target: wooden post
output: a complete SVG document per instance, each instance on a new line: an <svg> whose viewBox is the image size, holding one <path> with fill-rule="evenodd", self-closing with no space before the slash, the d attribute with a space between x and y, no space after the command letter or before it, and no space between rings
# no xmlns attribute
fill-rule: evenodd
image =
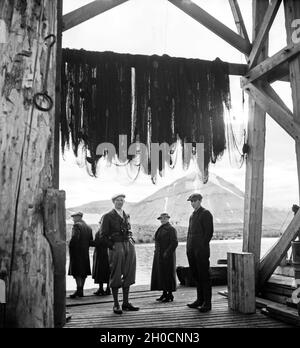
<svg viewBox="0 0 300 348"><path fill-rule="evenodd" d="M48 93L54 105L50 111L40 111L33 104L34 95L43 90L43 80L45 73L48 48L45 38L50 34L57 36L57 0L48 1L30 0L23 1L17 6L15 1L5 0L0 3L0 20L5 21L6 39L0 42L0 177L0 255L8 260L7 265L8 274L7 283L8 288L6 326L11 327L54 327L53 302L53 262L50 247L44 235L45 227L43 209L44 195L47 189L53 185L55 111L56 45L51 50L48 78Z"/></svg>
<svg viewBox="0 0 300 348"><path fill-rule="evenodd" d="M294 121L300 125L300 55L298 57L290 61L289 67L291 87L292 91L293 107ZM300 19L300 2L297 0L285 0L284 2L286 23L287 39L287 44L295 44L293 41L293 32L295 29L291 26L294 20ZM296 152L297 160L298 178L298 182L299 198L300 196L300 141L296 141ZM299 235L298 235L300 240L300 233ZM299 200L300 203L300 197Z"/></svg>
<svg viewBox="0 0 300 348"><path fill-rule="evenodd" d="M54 268L54 323L55 327L62 327L65 325L66 315L66 267L65 269L66 261L66 225L65 192L56 190L48 190L44 202L44 211L45 235L50 245L52 253Z"/></svg>
<svg viewBox="0 0 300 348"><path fill-rule="evenodd" d="M61 74L62 64L62 28L63 22L62 18L63 12L62 0L57 0L57 27L56 50L56 75L55 96L56 100L55 107L55 120L54 143L54 154L53 177L53 188L59 189L59 179L60 157L60 128L61 106L61 78L62 72Z"/></svg>
<svg viewBox="0 0 300 348"><path fill-rule="evenodd" d="M232 310L247 314L256 313L255 283L254 271L254 255L250 253L228 253L228 258L227 262L228 266L228 296L229 306Z"/></svg>
<svg viewBox="0 0 300 348"><path fill-rule="evenodd" d="M262 226L263 202L264 167L265 140L266 124L266 114L254 100L253 98L249 97L249 109L248 132L248 144L250 147L250 151L248 155L246 167L245 201L244 206L244 220L243 243L243 251L253 253L254 255L255 269L256 280L258 276L260 257ZM269 4L269 0L253 0L253 41L257 36ZM268 53L268 41L267 39L257 63L265 59Z"/></svg>

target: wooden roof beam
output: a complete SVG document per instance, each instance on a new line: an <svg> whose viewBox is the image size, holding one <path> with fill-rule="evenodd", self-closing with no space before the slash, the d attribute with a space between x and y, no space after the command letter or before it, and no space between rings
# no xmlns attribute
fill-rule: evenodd
<svg viewBox="0 0 300 348"><path fill-rule="evenodd" d="M300 125L293 120L293 114L273 89L270 85L266 85L266 88L262 87L262 88L254 84L250 83L246 88L246 92L250 94L257 104L267 113L294 139L299 142L300 138Z"/></svg>
<svg viewBox="0 0 300 348"><path fill-rule="evenodd" d="M269 6L265 15L262 23L260 27L258 35L253 44L252 50L250 54L248 63L250 68L250 69L257 64L257 61L263 47L268 37L269 32L281 4L282 0L271 0Z"/></svg>
<svg viewBox="0 0 300 348"><path fill-rule="evenodd" d="M98 15L113 8L122 4L129 0L95 0L90 3L79 8L63 16L63 31L66 31Z"/></svg>
<svg viewBox="0 0 300 348"><path fill-rule="evenodd" d="M167 0L171 3L213 32L224 40L232 46L239 50L241 52L247 55L250 54L251 49L251 45L241 36L233 31L194 3L190 0Z"/></svg>
<svg viewBox="0 0 300 348"><path fill-rule="evenodd" d="M259 282L261 288L264 284L271 276L281 261L288 251L290 247L291 243L297 236L298 232L300 228L300 209L285 231L282 236L275 245L270 251L261 261L260 265Z"/></svg>
<svg viewBox="0 0 300 348"><path fill-rule="evenodd" d="M243 88L248 84L268 75L268 74L297 56L300 52L300 44L292 44L287 46L283 49L271 57L268 58L249 71L244 77L241 82Z"/></svg>
<svg viewBox="0 0 300 348"><path fill-rule="evenodd" d="M239 5L237 0L229 0L229 2L237 28L239 34L248 42L249 46L251 45L247 31L242 15Z"/></svg>

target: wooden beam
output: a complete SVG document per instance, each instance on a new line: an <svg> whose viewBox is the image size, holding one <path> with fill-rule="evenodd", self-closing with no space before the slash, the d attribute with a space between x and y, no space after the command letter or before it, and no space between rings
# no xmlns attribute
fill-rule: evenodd
<svg viewBox="0 0 300 348"><path fill-rule="evenodd" d="M54 269L54 285L53 289L54 293L54 326L61 329L65 324L66 320L66 267L65 269L66 261L66 220L65 197L65 192L53 189L49 189L46 193L44 203L44 212L45 236L50 246L52 254Z"/></svg>
<svg viewBox="0 0 300 348"><path fill-rule="evenodd" d="M7 30L7 43L0 43L0 83L1 89L0 116L0 169L1 173L0 188L0 257L8 259L7 269L8 275L7 290L6 327L28 327L32 328L53 327L53 263L50 247L44 235L45 226L43 216L43 193L53 185L53 135L55 127L55 117L56 45L50 51L48 82L48 92L53 102L53 108L48 111L37 110L32 101L34 94L41 91L45 74L45 58L48 52L48 43L43 40L50 33L57 36L57 1L44 1L26 0L18 7L15 1L6 0L4 3L9 7L4 14L11 13L10 20L6 20Z"/></svg>
<svg viewBox="0 0 300 348"><path fill-rule="evenodd" d="M289 69L289 63L287 62L279 66L275 69L271 71L271 72L267 74L266 78L269 83L272 83L278 81L286 82L290 82Z"/></svg>
<svg viewBox="0 0 300 348"><path fill-rule="evenodd" d="M219 21L212 16L194 3L189 0L167 0L171 3L177 7L210 30L223 39L232 46L239 50L241 52L248 55L251 50L251 46L243 37L239 35Z"/></svg>
<svg viewBox="0 0 300 348"><path fill-rule="evenodd" d="M62 0L57 0L57 26L56 49L56 72L55 95L56 100L55 107L55 128L53 133L54 137L53 142L54 142L53 173L53 188L59 189L59 182L60 160L60 128L61 106L61 84L62 52L62 15L63 11Z"/></svg>
<svg viewBox="0 0 300 348"><path fill-rule="evenodd" d="M242 15L239 5L237 0L229 0L229 2L237 28L239 34L248 42L249 46L251 45L247 31Z"/></svg>
<svg viewBox="0 0 300 348"><path fill-rule="evenodd" d="M261 52L261 50L268 36L269 32L280 6L282 0L271 0L267 11L262 22L257 36L253 44L248 63L250 69L257 64L257 60Z"/></svg>
<svg viewBox="0 0 300 348"><path fill-rule="evenodd" d="M300 125L296 123L293 119L293 115L292 113L272 88L268 85L268 92L262 88L259 87L253 84L249 84L246 89L246 90L260 107L274 119L286 132L296 140L300 140ZM276 98L277 100L276 102L272 97Z"/></svg>
<svg viewBox="0 0 300 348"><path fill-rule="evenodd" d="M263 85L263 88L266 94L272 99L281 107L282 107L285 112L291 117L293 117L293 113L285 103L280 97L277 93L269 83L267 83Z"/></svg>
<svg viewBox="0 0 300 348"><path fill-rule="evenodd" d="M228 64L228 71L229 75L244 76L248 71L248 66L247 64L229 63Z"/></svg>
<svg viewBox="0 0 300 348"><path fill-rule="evenodd" d="M63 16L63 32L70 29L96 16L113 8L122 4L129 0L96 0L75 10Z"/></svg>
<svg viewBox="0 0 300 348"><path fill-rule="evenodd" d="M242 88L249 83L251 83L266 76L282 65L286 63L295 57L300 54L300 44L290 44L280 51L271 57L268 58L261 62L255 67L248 72L242 79Z"/></svg>
<svg viewBox="0 0 300 348"><path fill-rule="evenodd" d="M275 245L266 256L262 259L260 265L259 284L260 289L264 284L271 276L281 261L288 251L291 245L291 242L296 238L300 228L300 209L285 231L282 236Z"/></svg>
<svg viewBox="0 0 300 348"><path fill-rule="evenodd" d="M289 69L293 103L294 121L298 124L300 124L300 62L300 57L299 55L290 61ZM296 0L285 0L284 2L286 23L287 39L287 44L292 44L292 36L294 29L292 26L293 21L300 18L300 1ZM299 139L296 143L296 152L297 160L298 178L299 201L300 203L300 143Z"/></svg>
<svg viewBox="0 0 300 348"><path fill-rule="evenodd" d="M250 96L249 100L248 135L247 142L251 149L247 157L246 166L244 216L243 241L243 252L253 253L255 262L255 272L256 280L258 280L258 276L261 247L262 225L263 203L264 181L265 142L266 126L266 112L256 103L255 99ZM253 41L258 36L258 25L261 23L268 8L269 0L253 0ZM268 40L266 40L258 61L264 60L268 54Z"/></svg>

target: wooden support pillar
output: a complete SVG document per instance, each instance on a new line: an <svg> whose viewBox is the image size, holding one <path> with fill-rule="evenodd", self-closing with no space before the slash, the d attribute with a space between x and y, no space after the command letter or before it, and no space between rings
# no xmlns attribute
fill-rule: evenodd
<svg viewBox="0 0 300 348"><path fill-rule="evenodd" d="M227 266L228 264L228 298L229 308L235 311L247 314L255 313L256 311L255 281L254 255L250 253L228 253Z"/></svg>
<svg viewBox="0 0 300 348"><path fill-rule="evenodd" d="M289 68L291 87L292 91L293 107L294 121L300 125L300 55L298 57L290 61ZM286 23L287 39L287 44L295 44L293 41L293 33L295 29L292 25L294 20L300 19L300 0L285 0L284 2ZM300 196L300 141L296 141L296 152L297 160L298 178L298 182L299 198ZM300 203L300 197L299 200ZM299 237L300 240L300 234Z"/></svg>
<svg viewBox="0 0 300 348"><path fill-rule="evenodd" d="M65 267L66 263L66 225L65 192L52 189L49 189L46 194L44 204L45 236L50 245L53 259L54 271L54 323L55 327L62 327L65 325L66 315L66 271Z"/></svg>
<svg viewBox="0 0 300 348"><path fill-rule="evenodd" d="M258 276L260 257L262 229L263 200L264 178L265 137L266 127L266 113L255 101L252 97L249 97L249 109L248 132L248 144L251 148L247 158L246 169L245 199L244 212L243 252L248 252L254 254L256 280ZM261 24L263 20L269 4L269 0L253 0L253 41L257 37ZM267 40L258 59L258 63L266 59L268 52L268 40Z"/></svg>
<svg viewBox="0 0 300 348"><path fill-rule="evenodd" d="M29 0L19 2L4 0L0 2L0 20L4 21L7 33L6 41L0 43L0 187L0 256L6 260L7 275L7 300L6 323L7 327L54 327L53 300L53 262L50 246L44 235L45 227L43 206L45 192L53 186L55 112L56 44L52 47L48 75L48 93L53 101L53 107L48 111L38 110L33 102L34 95L42 91L45 74L48 49L50 40L44 40L49 35L57 36L58 0L45 1Z"/></svg>
<svg viewBox="0 0 300 348"><path fill-rule="evenodd" d="M63 19L63 11L62 0L57 0L57 26L56 49L56 75L55 96L56 100L55 107L55 120L54 143L54 153L53 176L53 188L59 189L59 180L60 158L60 128L61 106L61 81L62 57L62 41Z"/></svg>

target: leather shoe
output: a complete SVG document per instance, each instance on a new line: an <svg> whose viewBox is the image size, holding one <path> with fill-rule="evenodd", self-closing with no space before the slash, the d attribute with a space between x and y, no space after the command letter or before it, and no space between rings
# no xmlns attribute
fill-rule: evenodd
<svg viewBox="0 0 300 348"><path fill-rule="evenodd" d="M121 306L115 306L113 307L113 311L115 314L119 314L119 315L123 313L120 307Z"/></svg>
<svg viewBox="0 0 300 348"><path fill-rule="evenodd" d="M74 293L69 296L69 298L73 299L77 297L79 297L78 292L79 291L75 291Z"/></svg>
<svg viewBox="0 0 300 348"><path fill-rule="evenodd" d="M206 304L202 305L199 309L199 310L201 313L205 313L211 311L211 305L204 305Z"/></svg>
<svg viewBox="0 0 300 348"><path fill-rule="evenodd" d="M122 309L125 311L138 311L139 309L139 307L135 307L131 304L129 303L127 304L122 304Z"/></svg>
<svg viewBox="0 0 300 348"><path fill-rule="evenodd" d="M197 308L201 306L203 304L199 301L197 300L192 303L186 305L190 308Z"/></svg>

